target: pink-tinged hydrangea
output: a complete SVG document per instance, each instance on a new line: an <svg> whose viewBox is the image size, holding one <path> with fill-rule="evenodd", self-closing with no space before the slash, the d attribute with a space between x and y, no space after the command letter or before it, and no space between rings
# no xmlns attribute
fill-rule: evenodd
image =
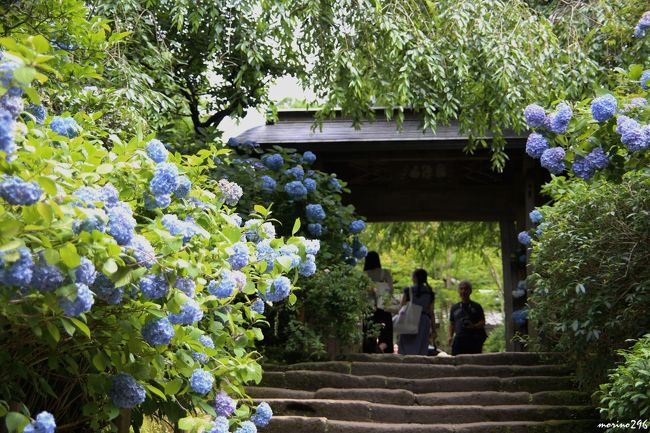
<svg viewBox="0 0 650 433"><path fill-rule="evenodd" d="M257 407L255 413L251 418L251 421L258 427L266 427L269 423L273 416L273 412L270 406L267 402L261 402Z"/></svg>
<svg viewBox="0 0 650 433"><path fill-rule="evenodd" d="M267 287L264 294L265 298L270 302L278 302L286 298L290 294L291 284L290 280L286 277L280 276L274 279Z"/></svg>
<svg viewBox="0 0 650 433"><path fill-rule="evenodd" d="M189 297L194 297L196 284L191 278L183 277L177 277L177 278L174 284L174 287L180 290L184 293Z"/></svg>
<svg viewBox="0 0 650 433"><path fill-rule="evenodd" d="M148 143L146 147L146 152L150 159L157 163L163 163L167 158L169 153L165 146L160 140L156 139L151 139Z"/></svg>
<svg viewBox="0 0 650 433"><path fill-rule="evenodd" d="M91 288L92 290L98 298L111 305L119 304L122 300L124 293L123 287L115 287L115 285L107 276L102 273L98 273Z"/></svg>
<svg viewBox="0 0 650 433"><path fill-rule="evenodd" d="M569 123L572 118L573 114L571 107L567 103L563 102L557 105L557 107L555 112L550 119L550 130L557 134L562 134L566 132L568 128Z"/></svg>
<svg viewBox="0 0 650 433"><path fill-rule="evenodd" d="M140 290L145 298L153 300L166 296L169 288L168 284L164 276L160 275L145 275L140 279L139 286Z"/></svg>
<svg viewBox="0 0 650 433"><path fill-rule="evenodd" d="M518 240L521 244L526 246L530 245L532 240L530 236L526 231L523 231L518 234Z"/></svg>
<svg viewBox="0 0 650 433"><path fill-rule="evenodd" d="M223 391L220 391L216 396L213 402L213 406L215 410L219 416L228 417L234 413L236 406L236 402Z"/></svg>
<svg viewBox="0 0 650 433"><path fill-rule="evenodd" d="M142 335L145 341L152 346L168 345L171 341L174 335L174 329L168 318L161 318L159 319L151 319L142 327Z"/></svg>
<svg viewBox="0 0 650 433"><path fill-rule="evenodd" d="M205 395L210 392L214 384L214 376L210 373L202 369L195 369L192 374L190 380L190 386L194 392L201 395Z"/></svg>
<svg viewBox="0 0 650 433"><path fill-rule="evenodd" d="M284 160L281 154L272 154L270 155L265 155L262 157L262 161L266 167L274 171L280 170L284 164Z"/></svg>
<svg viewBox="0 0 650 433"><path fill-rule="evenodd" d="M592 150L586 157L586 159L591 167L598 169L602 169L606 168L609 164L609 159L605 153L602 147L597 147Z"/></svg>
<svg viewBox="0 0 650 433"><path fill-rule="evenodd" d="M557 175L562 173L565 169L565 164L564 160L565 156L565 150L561 147L554 147L544 151L540 159L541 165L552 173Z"/></svg>
<svg viewBox="0 0 650 433"><path fill-rule="evenodd" d="M536 104L530 104L525 108L524 113L525 119L528 126L534 128L543 127L546 119L546 114L544 108Z"/></svg>
<svg viewBox="0 0 650 433"><path fill-rule="evenodd" d="M598 122L603 122L613 117L616 112L617 108L617 100L613 95L609 94L604 95L594 99L591 104L591 109L592 117Z"/></svg>
<svg viewBox="0 0 650 433"><path fill-rule="evenodd" d="M225 204L229 206L234 206L238 203L240 199L243 194L242 188L237 184L229 181L225 179L221 179L218 183L219 190L220 190L223 196Z"/></svg>
<svg viewBox="0 0 650 433"><path fill-rule="evenodd" d="M64 117L56 116L51 120L50 125L51 130L60 135L71 139L72 138L77 137L82 130L81 126L77 123L75 119L71 117Z"/></svg>
<svg viewBox="0 0 650 433"><path fill-rule="evenodd" d="M589 180L593 175L595 171L589 164L587 160L583 156L576 155L573 162L572 169L576 177L580 178L584 180Z"/></svg>
<svg viewBox="0 0 650 433"><path fill-rule="evenodd" d="M11 176L13 177L5 178L0 184L0 196L10 204L15 205L31 205L37 203L43 192L39 185L35 182L26 182L16 176Z"/></svg>
<svg viewBox="0 0 650 433"><path fill-rule="evenodd" d="M30 423L24 428L23 433L54 433L56 429L56 424L54 416L47 411L43 411L37 415L36 419Z"/></svg>
<svg viewBox="0 0 650 433"><path fill-rule="evenodd" d="M79 283L84 284L90 287L94 283L97 276L96 269L94 265L89 259L85 257L81 257L79 265L74 269L75 277L75 282Z"/></svg>
<svg viewBox="0 0 650 433"><path fill-rule="evenodd" d="M157 165L149 185L149 189L154 196L165 195L170 195L175 191L179 184L178 168L173 163L162 163Z"/></svg>
<svg viewBox="0 0 650 433"><path fill-rule="evenodd" d="M188 299L181 307L179 314L173 313L169 314L169 319L172 324L178 324L191 325L199 321L203 318L203 313L198 302L192 299Z"/></svg>
<svg viewBox="0 0 650 433"><path fill-rule="evenodd" d="M540 158L544 151L548 149L549 145L547 140L542 134L536 133L531 133L527 140L526 149L526 153L531 157L536 159Z"/></svg>
<svg viewBox="0 0 650 433"><path fill-rule="evenodd" d="M121 373L114 376L112 380L108 395L114 405L119 408L130 409L144 402L146 397L145 388L136 381L130 374Z"/></svg>
<svg viewBox="0 0 650 433"><path fill-rule="evenodd" d="M302 200L307 196L308 192L307 188L303 184L302 182L296 180L288 183L284 186L284 190L290 198L292 200Z"/></svg>
<svg viewBox="0 0 650 433"><path fill-rule="evenodd" d="M94 299L93 292L84 284L76 283L75 286L77 291L75 299L70 299L66 297L60 297L58 300L59 306L63 309L65 316L77 317L84 313L89 311L94 303Z"/></svg>

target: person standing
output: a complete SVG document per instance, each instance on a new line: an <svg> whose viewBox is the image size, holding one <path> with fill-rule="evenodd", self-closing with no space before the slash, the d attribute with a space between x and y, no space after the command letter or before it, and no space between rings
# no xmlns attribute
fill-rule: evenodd
<svg viewBox="0 0 650 433"><path fill-rule="evenodd" d="M393 327L391 314L383 309L386 298L392 296L393 290L393 278L390 270L382 268L378 252L373 251L369 251L365 259L364 266L364 270L368 277L376 283L376 286L371 294L372 302L375 308L372 316L365 321L368 323L374 323L380 326L380 333L378 338L364 338L363 347L363 353L393 353Z"/></svg>
<svg viewBox="0 0 650 433"><path fill-rule="evenodd" d="M450 312L449 344L452 348L452 355L467 354L477 354L482 352L482 348L487 336L485 329L485 316L482 306L478 303L471 300L472 286L469 281L461 281L458 287L458 290L461 302L452 305Z"/></svg>
<svg viewBox="0 0 650 433"><path fill-rule="evenodd" d="M400 306L404 306L411 301L409 292L413 292L413 303L422 306L422 310L417 334L403 334L399 336L398 342L399 354L406 355L428 355L429 339L431 335L435 341L436 329L435 325L434 308L435 294L427 281L428 275L424 269L416 269L412 275L413 286L404 290Z"/></svg>

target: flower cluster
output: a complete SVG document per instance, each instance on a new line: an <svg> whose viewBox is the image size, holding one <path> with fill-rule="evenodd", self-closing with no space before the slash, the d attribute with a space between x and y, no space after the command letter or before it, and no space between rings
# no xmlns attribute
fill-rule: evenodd
<svg viewBox="0 0 650 433"><path fill-rule="evenodd" d="M591 110L593 118L598 122L603 122L613 117L616 112L617 106L617 100L612 94L606 94L597 98L593 99L591 106Z"/></svg>
<svg viewBox="0 0 650 433"><path fill-rule="evenodd" d="M193 236L198 235L208 239L209 233L197 224L195 222L191 217L186 217L186 220L180 220L175 214L167 214L162 217L161 222L164 227L174 236L182 236L184 243L188 242Z"/></svg>
<svg viewBox="0 0 650 433"><path fill-rule="evenodd" d="M109 392L109 397L115 406L119 408L132 408L144 402L146 396L144 387L138 383L132 376L124 373L121 373L113 376Z"/></svg>
<svg viewBox="0 0 650 433"><path fill-rule="evenodd" d="M223 195L225 203L229 206L234 206L238 203L240 199L243 194L242 188L237 184L229 181L225 179L221 179L218 183L218 187Z"/></svg>
<svg viewBox="0 0 650 433"><path fill-rule="evenodd" d="M203 313L198 302L192 299L188 299L181 307L180 313L173 313L169 314L169 321L173 324L178 324L191 325L199 321L203 318Z"/></svg>
<svg viewBox="0 0 650 433"><path fill-rule="evenodd" d="M13 205L31 205L37 203L43 192L39 185L35 182L26 182L16 176L12 176L3 180L0 184L0 196L9 203Z"/></svg>
<svg viewBox="0 0 650 433"><path fill-rule="evenodd" d="M98 298L111 305L119 304L122 300L124 292L123 287L116 287L114 283L105 275L101 273L98 273L92 286L92 289Z"/></svg>
<svg viewBox="0 0 650 433"><path fill-rule="evenodd" d="M167 294L169 289L169 286L166 279L163 275L146 275L140 279L139 286L141 292L144 298L147 299L153 300L161 298Z"/></svg>
<svg viewBox="0 0 650 433"><path fill-rule="evenodd" d="M648 11L643 14L635 28L634 37L639 38L646 36L646 31L647 33L648 28L650 28L650 11Z"/></svg>
<svg viewBox="0 0 650 433"><path fill-rule="evenodd" d="M255 413L251 418L251 421L258 427L266 427L269 423L273 416L273 412L271 408L267 402L261 402L257 407Z"/></svg>
<svg viewBox="0 0 650 433"><path fill-rule="evenodd" d="M280 170L284 164L284 160L281 154L268 154L263 156L262 161L265 166L274 171Z"/></svg>
<svg viewBox="0 0 650 433"><path fill-rule="evenodd" d="M228 417L234 412L236 407L236 403L228 394L221 390L215 397L213 402L213 406L218 415L224 417Z"/></svg>
<svg viewBox="0 0 650 433"><path fill-rule="evenodd" d="M75 119L71 117L62 117L58 116L51 119L50 126L51 130L60 135L71 139L78 136L82 129Z"/></svg>
<svg viewBox="0 0 650 433"><path fill-rule="evenodd" d="M290 198L290 199L298 201L304 199L308 195L308 191L304 184L300 181L296 180L288 183L284 186L284 190Z"/></svg>
<svg viewBox="0 0 650 433"><path fill-rule="evenodd" d="M72 300L66 297L59 297L58 302L65 315L72 317L76 317L84 313L89 311L94 303L94 294L85 284L75 283L76 292L76 297Z"/></svg>
<svg viewBox="0 0 650 433"><path fill-rule="evenodd" d="M350 232L354 234L358 234L365 230L365 222L361 220L356 220L352 222L351 221L349 228Z"/></svg>
<svg viewBox="0 0 650 433"><path fill-rule="evenodd" d="M228 258L228 262L234 270L238 270L246 266L249 262L249 254L248 245L243 242L237 242L230 248L231 252Z"/></svg>
<svg viewBox="0 0 650 433"><path fill-rule="evenodd" d="M37 415L36 419L30 423L24 428L23 433L54 433L56 429L56 425L55 420L53 415L48 412L44 411Z"/></svg>
<svg viewBox="0 0 650 433"><path fill-rule="evenodd" d="M202 369L195 369L192 374L190 380L190 385L193 391L201 395L205 395L211 390L215 380L213 375L206 371Z"/></svg>
<svg viewBox="0 0 650 433"><path fill-rule="evenodd" d="M326 216L326 214L321 204L308 204L306 207L306 214L308 221L315 223L320 222L324 220Z"/></svg>
<svg viewBox="0 0 650 433"><path fill-rule="evenodd" d="M270 302L278 302L284 299L289 295L290 291L291 284L289 279L283 276L281 276L274 279L267 287L264 294L265 298Z"/></svg>
<svg viewBox="0 0 650 433"><path fill-rule="evenodd" d="M209 281L207 288L208 292L218 298L223 299L227 298L233 295L237 290L241 290L246 284L246 277L242 272L225 269L221 271L221 273L219 281Z"/></svg>
<svg viewBox="0 0 650 433"><path fill-rule="evenodd" d="M174 329L168 318L163 318L159 319L152 319L145 324L142 329L142 335L145 341L152 346L167 345L170 343L174 335Z"/></svg>

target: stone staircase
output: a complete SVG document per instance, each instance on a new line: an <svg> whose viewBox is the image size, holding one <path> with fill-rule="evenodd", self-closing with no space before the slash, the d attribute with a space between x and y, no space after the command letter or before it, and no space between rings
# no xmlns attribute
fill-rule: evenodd
<svg viewBox="0 0 650 433"><path fill-rule="evenodd" d="M356 354L347 356L341 361L296 364L287 366L266 366L262 384L246 389L256 401L268 401L275 414L271 424L262 433L564 433L592 433L597 431L598 414L590 404L588 395L577 390L569 370L562 364L556 355L535 353L497 353L449 357L436 357Z"/></svg>

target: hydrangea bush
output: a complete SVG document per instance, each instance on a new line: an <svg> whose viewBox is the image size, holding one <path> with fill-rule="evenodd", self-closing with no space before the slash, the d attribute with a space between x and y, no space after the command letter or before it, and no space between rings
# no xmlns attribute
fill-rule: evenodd
<svg viewBox="0 0 650 433"><path fill-rule="evenodd" d="M98 126L102 113L48 113L39 118L22 114L28 97L33 104L40 104L39 93L56 99L56 86L48 86L47 79L57 74L48 64L49 42L39 36L18 41L2 39L7 50L0 59L0 324L2 328L0 366L0 385L0 416L6 415L11 432L51 432L57 423L93 431L110 430L111 422L119 416L138 428L146 414L163 417L187 431L255 431L255 425L266 425L271 415L266 405L250 410L242 385L262 379L255 343L264 337L258 325L264 321L264 306L279 302L294 302L298 276L313 273L319 244L296 235L301 225L293 224L277 238L270 210L255 204L253 217L235 207L248 193L230 179L215 179L213 174L220 170L218 158L227 158L229 150L206 150L185 158L170 152L153 134L108 132ZM26 412L8 412L9 406L43 410L32 422ZM256 226L241 224L242 217L256 220ZM41 83L33 87L35 77Z"/></svg>

